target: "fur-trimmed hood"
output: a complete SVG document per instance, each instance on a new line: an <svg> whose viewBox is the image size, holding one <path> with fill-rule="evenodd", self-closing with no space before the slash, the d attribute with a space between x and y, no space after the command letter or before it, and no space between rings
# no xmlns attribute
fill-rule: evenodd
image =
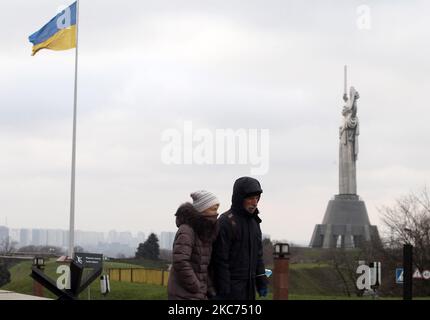
<svg viewBox="0 0 430 320"><path fill-rule="evenodd" d="M177 209L176 215L176 223L177 227L181 226L182 224L186 224L190 226L202 241L214 240L216 236L216 223L206 218L200 213L195 209L191 203L188 202L183 204Z"/></svg>

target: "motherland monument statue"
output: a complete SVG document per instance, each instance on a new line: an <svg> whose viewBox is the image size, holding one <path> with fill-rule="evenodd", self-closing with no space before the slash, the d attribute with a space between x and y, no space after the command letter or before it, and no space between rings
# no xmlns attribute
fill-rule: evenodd
<svg viewBox="0 0 430 320"><path fill-rule="evenodd" d="M350 88L348 98L347 91L347 68L345 65L344 74L344 92L343 99L345 104L342 111L342 124L339 129L339 194L329 201L322 224L317 224L314 229L311 241L310 246L316 248L352 248L362 246L364 242L368 242L374 240L379 240L379 234L376 226L371 225L366 208L365 203L357 194L357 184L356 163L358 158L359 146L358 142L359 130L358 110L357 103L360 96L354 87Z"/></svg>

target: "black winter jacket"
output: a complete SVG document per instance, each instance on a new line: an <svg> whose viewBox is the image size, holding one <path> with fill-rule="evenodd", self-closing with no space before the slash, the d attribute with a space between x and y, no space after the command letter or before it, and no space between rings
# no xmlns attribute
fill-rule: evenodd
<svg viewBox="0 0 430 320"><path fill-rule="evenodd" d="M262 239L262 235L260 227L261 220L258 216L259 212L251 214L244 209L243 204L244 199L249 195L263 193L259 182L253 178L245 177L237 180L233 188L232 205L230 210L221 215L218 221L218 235L213 248L211 269L212 269L215 287L218 296L223 299L244 300L255 300L255 291L263 288L267 286L267 281L264 275L265 271L263 260Z"/></svg>

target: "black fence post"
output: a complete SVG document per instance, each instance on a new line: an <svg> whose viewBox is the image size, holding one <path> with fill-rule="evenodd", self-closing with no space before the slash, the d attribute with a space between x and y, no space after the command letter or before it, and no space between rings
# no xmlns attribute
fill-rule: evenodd
<svg viewBox="0 0 430 320"><path fill-rule="evenodd" d="M413 263L413 246L410 244L404 244L403 249L403 300L412 300L412 293L413 269L412 271Z"/></svg>

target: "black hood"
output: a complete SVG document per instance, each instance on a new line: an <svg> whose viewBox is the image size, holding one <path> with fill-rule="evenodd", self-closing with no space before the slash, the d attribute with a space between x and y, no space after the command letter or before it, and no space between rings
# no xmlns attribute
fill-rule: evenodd
<svg viewBox="0 0 430 320"><path fill-rule="evenodd" d="M250 215L243 207L243 202L245 198L254 195L260 195L263 191L260 184L258 180L250 177L244 177L237 179L233 187L232 204L232 208L234 212ZM257 208L256 214L259 213Z"/></svg>
<svg viewBox="0 0 430 320"><path fill-rule="evenodd" d="M183 203L177 210L176 215L176 224L178 228L181 224L186 224L190 226L202 241L214 240L215 234L216 223L206 218L194 208L194 206L190 203Z"/></svg>

